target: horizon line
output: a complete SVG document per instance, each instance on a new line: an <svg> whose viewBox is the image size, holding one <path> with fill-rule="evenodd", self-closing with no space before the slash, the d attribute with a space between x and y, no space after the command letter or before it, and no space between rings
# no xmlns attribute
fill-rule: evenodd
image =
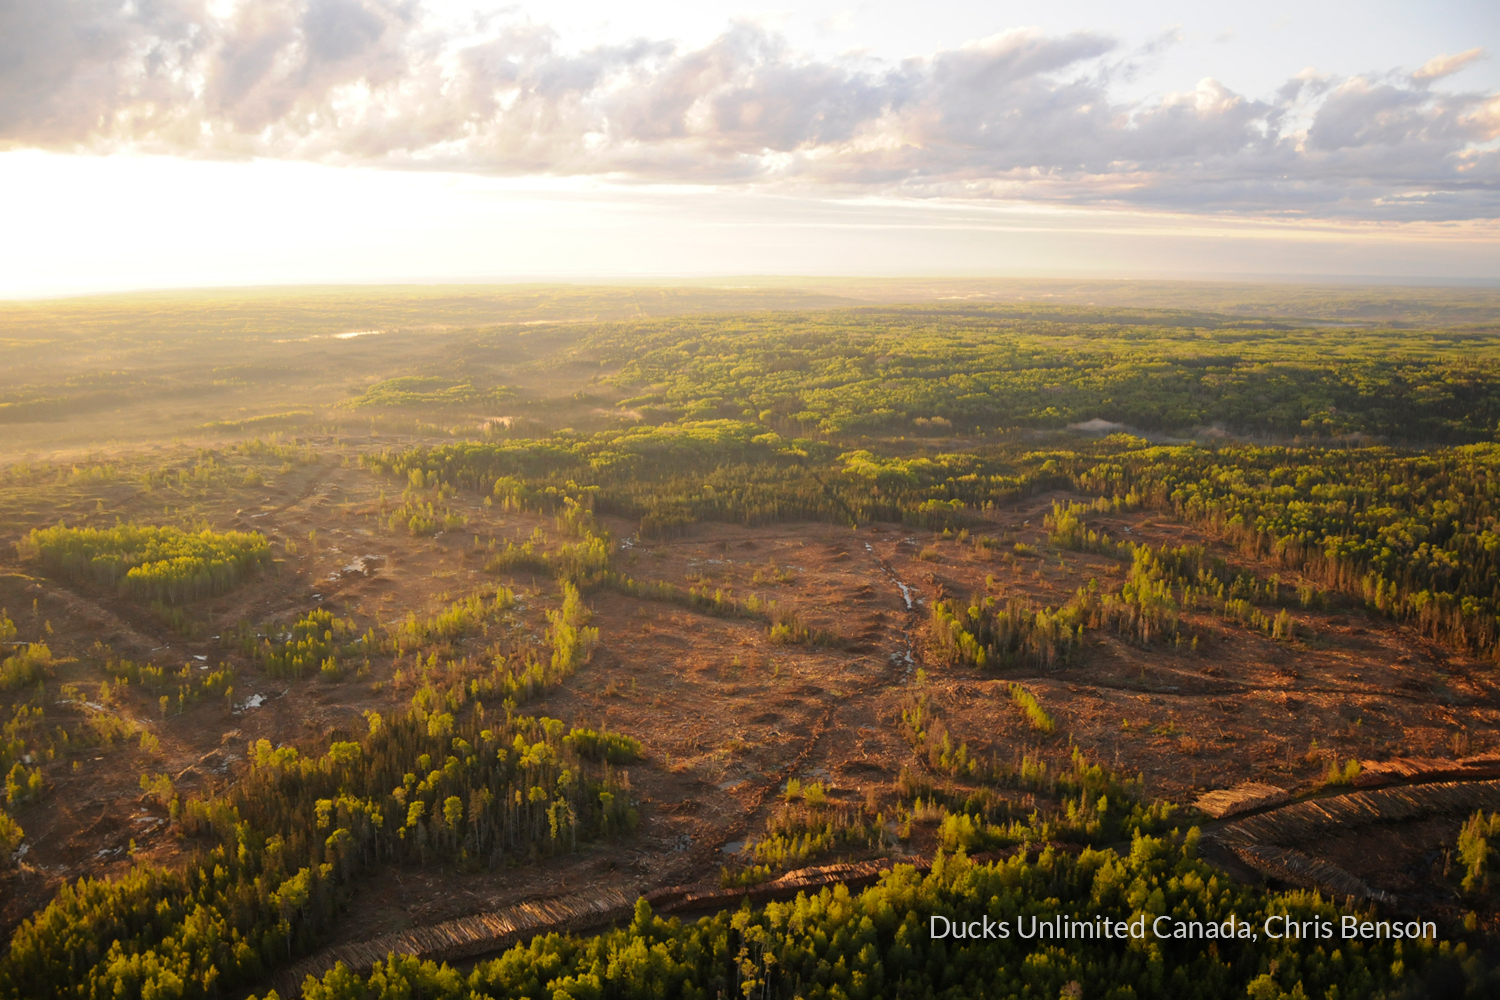
<svg viewBox="0 0 1500 1000"><path fill-rule="evenodd" d="M94 298L238 292L308 292L339 289L575 287L724 288L727 281L761 282L766 287L793 288L799 283L928 282L1064 282L1117 285L1150 284L1213 286L1447 288L1500 290L1500 276L1492 277L1379 274L1324 274L1217 272L1188 277L1146 272L1129 275L1094 272L1010 272L798 274L726 272L717 274L599 272L575 274L412 276L379 277L362 280L149 286L110 286L17 294L0 292L0 302L20 303Z"/></svg>

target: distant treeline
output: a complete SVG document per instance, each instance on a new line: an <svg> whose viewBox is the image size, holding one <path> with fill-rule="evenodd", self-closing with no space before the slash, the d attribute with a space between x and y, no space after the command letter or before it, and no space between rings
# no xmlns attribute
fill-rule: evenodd
<svg viewBox="0 0 1500 1000"><path fill-rule="evenodd" d="M494 405L513 400L516 393L503 386L480 389L468 382L435 376L402 376L381 381L371 386L359 395L340 404L352 408L407 407L440 408L444 407Z"/></svg>
<svg viewBox="0 0 1500 1000"><path fill-rule="evenodd" d="M685 318L664 323L618 325L590 336L582 346L621 368L611 381L629 395L620 405L660 420L755 419L784 434L939 435L1005 428L1059 428L1097 418L1158 432L1218 424L1240 433L1321 438L1360 433L1414 441L1458 443L1492 439L1500 414L1500 344L1491 330L1420 332L1408 330L1300 330L1193 315L1015 306L916 306L789 315Z"/></svg>

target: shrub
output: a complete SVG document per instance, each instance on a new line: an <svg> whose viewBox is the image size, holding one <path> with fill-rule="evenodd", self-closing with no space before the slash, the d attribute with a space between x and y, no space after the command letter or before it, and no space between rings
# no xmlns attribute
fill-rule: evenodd
<svg viewBox="0 0 1500 1000"><path fill-rule="evenodd" d="M53 658L49 648L44 643L32 643L23 647L20 651L0 662L0 690L13 690L34 685L42 681L49 675Z"/></svg>
<svg viewBox="0 0 1500 1000"><path fill-rule="evenodd" d="M1465 823L1460 831L1457 843L1459 856L1465 868L1462 888L1466 893L1477 894L1488 892L1492 849L1489 839L1500 835L1500 813L1491 813L1487 820L1481 811L1476 811Z"/></svg>
<svg viewBox="0 0 1500 1000"><path fill-rule="evenodd" d="M19 824L6 812L0 810L0 867L9 865L14 854L19 848L24 838L24 832Z"/></svg>
<svg viewBox="0 0 1500 1000"><path fill-rule="evenodd" d="M642 758L642 748L640 742L626 735L617 732L601 731L574 727L564 739L564 744L572 747L580 757L594 761L606 761L613 764L632 763Z"/></svg>
<svg viewBox="0 0 1500 1000"><path fill-rule="evenodd" d="M1036 698L1028 689L1017 683L1012 683L1009 689L1011 699L1026 717L1032 728L1040 732L1050 734L1055 730L1055 722L1042 707Z"/></svg>

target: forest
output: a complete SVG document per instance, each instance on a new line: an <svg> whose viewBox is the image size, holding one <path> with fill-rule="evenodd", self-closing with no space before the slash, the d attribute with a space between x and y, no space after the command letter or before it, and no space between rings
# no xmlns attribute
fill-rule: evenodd
<svg viewBox="0 0 1500 1000"><path fill-rule="evenodd" d="M642 291L639 310L615 290L535 289L68 302L19 314L9 352L44 339L58 349L6 375L0 416L19 436L0 469L0 772L6 776L0 820L0 997L887 997L1481 997L1500 986L1500 899L1491 872L1500 842L1500 682L1500 303L1473 297L1445 319L1425 293L1273 297L1188 288L1145 301L1112 287L1039 306L996 286L983 301L949 302L937 285L896 302L854 282L846 288ZM1226 920L1429 921L1438 935L1398 940L935 940L929 917ZM555 927L451 963L419 949L350 968L337 949L607 888L640 902L600 924ZM1298 836L1274 832L1283 803L1356 800L1376 786L1431 796L1455 801ZM720 901L693 912L643 898L665 890ZM884 867L855 886L817 873L868 862ZM1271 796L1236 811L1218 812L1211 795Z"/></svg>

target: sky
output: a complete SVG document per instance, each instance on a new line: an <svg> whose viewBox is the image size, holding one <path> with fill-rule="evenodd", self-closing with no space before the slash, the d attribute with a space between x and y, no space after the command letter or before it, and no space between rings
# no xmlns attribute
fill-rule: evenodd
<svg viewBox="0 0 1500 1000"><path fill-rule="evenodd" d="M1500 280L1500 3L1287 2L861 3L464 3L457 0L0 0L0 296L19 297L138 288L339 282L642 279L752 274L1042 275L1119 277Z"/></svg>

